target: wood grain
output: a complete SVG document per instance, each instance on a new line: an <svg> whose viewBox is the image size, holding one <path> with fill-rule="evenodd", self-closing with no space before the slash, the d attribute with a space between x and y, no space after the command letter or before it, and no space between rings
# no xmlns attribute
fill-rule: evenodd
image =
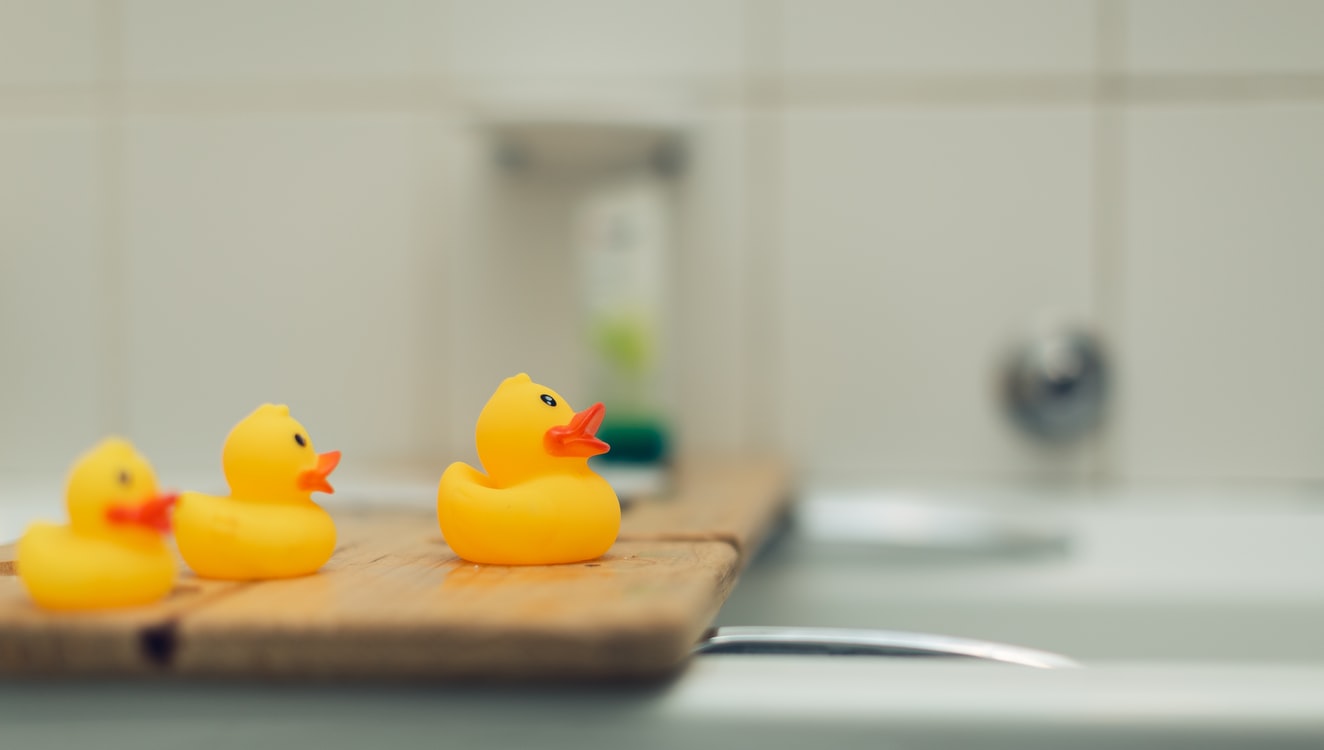
<svg viewBox="0 0 1324 750"><path fill-rule="evenodd" d="M737 550L742 568L766 538L789 506L791 495L790 471L783 461L765 458L749 458L691 465L678 470L674 493L638 502L623 519L620 538L625 540L718 541L728 543Z"/></svg>
<svg viewBox="0 0 1324 750"><path fill-rule="evenodd" d="M90 675L133 675L162 673L170 669L169 632L180 617L237 586L233 583L184 578L164 601L152 606L88 613L53 613L38 608L31 601L15 574L0 576L0 674L44 674L73 672Z"/></svg>
<svg viewBox="0 0 1324 750"><path fill-rule="evenodd" d="M181 621L176 666L184 674L297 674L311 676L471 677L508 679L660 676L675 670L728 594L736 579L736 554L729 545L713 542L622 542L597 561L573 565L515 567L474 565L455 558L434 531L422 535L417 524L388 538L379 534L361 539L317 577L251 586Z"/></svg>
<svg viewBox="0 0 1324 750"><path fill-rule="evenodd" d="M26 675L77 674L220 676L309 679L334 677L517 680L542 679L610 680L665 677L683 667L690 649L734 586L742 565L741 551L757 543L780 509L785 493L785 473L773 463L683 472L673 497L642 503L628 510L621 539L602 559L574 565L513 567L476 565L457 559L443 542L431 510L370 507L334 510L341 541L330 563L317 575L297 579L248 583L205 581L186 573L168 600L152 606L104 613L58 614L32 606L15 574L0 572L0 673ZM12 548L0 548L0 566L12 561Z"/></svg>

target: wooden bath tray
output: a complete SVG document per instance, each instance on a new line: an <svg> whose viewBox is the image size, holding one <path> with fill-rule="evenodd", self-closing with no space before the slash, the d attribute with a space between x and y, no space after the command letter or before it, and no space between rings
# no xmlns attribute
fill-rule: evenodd
<svg viewBox="0 0 1324 750"><path fill-rule="evenodd" d="M676 673L730 591L748 557L770 529L788 498L788 475L777 461L748 461L681 470L672 497L640 502L626 509L620 539L605 557L584 564L528 567L477 566L457 559L441 539L432 509L369 507L334 509L341 541L333 558L318 575L294 580L245 583L207 581L184 573L171 596L155 606L102 613L62 614L43 612L31 604L14 573L12 547L0 548L0 675L154 675L313 678L641 679Z"/></svg>

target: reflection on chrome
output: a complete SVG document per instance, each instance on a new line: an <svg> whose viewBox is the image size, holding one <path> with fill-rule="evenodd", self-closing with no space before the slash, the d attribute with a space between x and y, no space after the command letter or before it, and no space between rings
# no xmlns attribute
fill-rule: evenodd
<svg viewBox="0 0 1324 750"><path fill-rule="evenodd" d="M762 654L841 655L972 658L1046 669L1072 668L1081 666L1070 658L1054 653L999 643L933 634L869 629L728 626L711 629L694 649L694 654Z"/></svg>

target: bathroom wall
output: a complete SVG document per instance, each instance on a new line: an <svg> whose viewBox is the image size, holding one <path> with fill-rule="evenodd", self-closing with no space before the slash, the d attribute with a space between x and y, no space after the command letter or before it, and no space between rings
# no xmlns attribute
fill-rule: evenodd
<svg viewBox="0 0 1324 750"><path fill-rule="evenodd" d="M520 363L534 374L572 372L555 340L572 321L559 278L569 234L559 234L554 186L490 197L495 176L475 118L485 102L509 92L679 102L693 122L676 263L677 418L684 453L782 451L821 481L870 482L926 478L1324 479L1324 294L1324 5L1303 0L557 0L233 0L0 0L0 476L47 476L106 431L130 434L165 472L214 470L225 429L260 401L289 401L322 446L346 450L346 470L434 469L471 450L464 438L493 381ZM995 368L1007 341L1045 314L1082 322L1102 333L1118 374L1107 428L1079 445L1047 448L1020 438L1000 415Z"/></svg>

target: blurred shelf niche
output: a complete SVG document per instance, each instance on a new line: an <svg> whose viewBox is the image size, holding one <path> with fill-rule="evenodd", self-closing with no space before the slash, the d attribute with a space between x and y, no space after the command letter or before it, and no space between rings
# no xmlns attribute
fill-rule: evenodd
<svg viewBox="0 0 1324 750"><path fill-rule="evenodd" d="M523 97L487 101L474 108L479 137L482 209L469 215L479 223L465 247L488 273L477 278L501 279L500 265L526 277L523 296L504 288L495 293L520 308L521 317L538 316L539 323L526 330L498 321L490 339L505 342L507 351L525 345L534 355L527 365L534 377L576 395L578 401L603 401L609 408L599 434L613 449L593 462L625 498L659 495L667 489L674 438L675 355L670 336L675 308L674 270L678 256L687 143L692 125L685 108L674 103L633 98ZM489 350L474 352L478 369L498 369L503 353ZM569 293L549 297L539 282Z"/></svg>
<svg viewBox="0 0 1324 750"><path fill-rule="evenodd" d="M675 101L617 97L527 97L496 98L476 105L477 120L491 138L496 164L515 173L532 169L544 173L570 175L617 174L639 169L650 169L662 176L674 176L684 168L686 137L694 123L688 106Z"/></svg>

